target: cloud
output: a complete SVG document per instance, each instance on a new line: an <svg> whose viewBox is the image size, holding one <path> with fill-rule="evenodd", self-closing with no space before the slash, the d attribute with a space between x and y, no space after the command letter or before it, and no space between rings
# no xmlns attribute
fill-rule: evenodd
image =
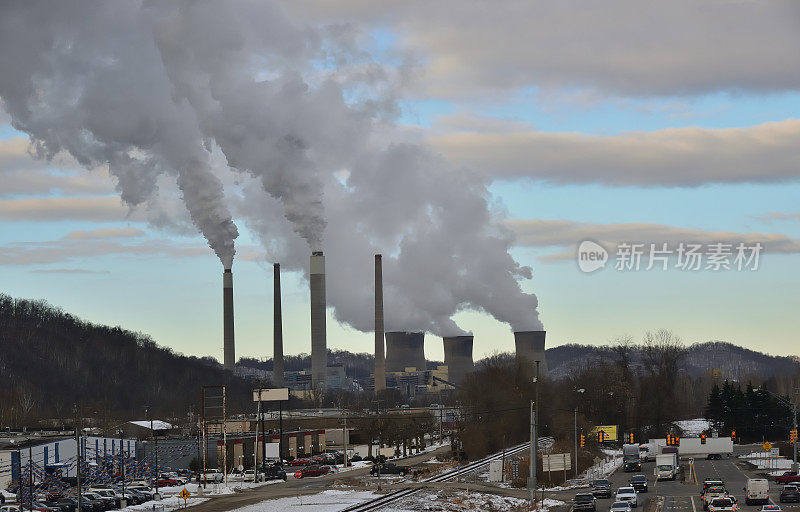
<svg viewBox="0 0 800 512"><path fill-rule="evenodd" d="M728 0L679 0L644 2L637 0L608 0L590 3L581 0L488 2L479 0L395 1L352 0L332 3L325 0L292 0L283 4L300 14L328 21L352 22L356 19L376 28L386 28L397 37L397 46L424 62L420 83L424 92L445 97L475 95L534 86L546 88L589 88L615 95L643 96L656 95L692 95L724 90L763 92L798 90L800 86L800 67L792 65L800 48L800 3L793 0L734 1Z"/></svg>
<svg viewBox="0 0 800 512"><path fill-rule="evenodd" d="M141 215L136 212L131 213L128 207L124 205L119 197L49 197L43 198L10 199L0 201L0 220L11 221L49 221L72 220L107 222L112 222L128 220L142 220Z"/></svg>
<svg viewBox="0 0 800 512"><path fill-rule="evenodd" d="M114 193L114 183L109 175L106 167L101 167L88 171L83 170L73 158L62 153L58 154L50 161L35 158L31 153L29 139L21 137L14 138L0 141L0 198L15 195L43 195L57 193L64 195L108 194Z"/></svg>
<svg viewBox="0 0 800 512"><path fill-rule="evenodd" d="M667 129L649 132L629 132L613 136L600 136L568 132L556 133L534 131L478 132L474 131L436 135L430 139L431 144L452 161L478 170L491 178L502 179L528 178L556 184L593 183L615 186L669 186L694 187L709 183L766 182L783 182L800 178L800 164L796 151L800 144L800 120L789 119L743 128L708 129L694 127Z"/></svg>
<svg viewBox="0 0 800 512"><path fill-rule="evenodd" d="M761 215L755 217L756 219L767 222L775 220L800 220L800 213L792 213L774 212Z"/></svg>
<svg viewBox="0 0 800 512"><path fill-rule="evenodd" d="M800 239L772 233L741 233L725 231L710 231L650 223L622 223L604 224L566 220L522 219L507 220L507 225L517 234L517 246L538 247L570 247L570 251L546 256L544 260L574 259L574 249L582 240L591 240L599 243L608 249L622 242L645 244L645 249L649 249L649 244L661 245L666 242L670 248L682 243L692 243L709 244L717 243L736 244L743 243L748 246L758 243L762 244L765 253L776 253L793 254L800 253Z"/></svg>
<svg viewBox="0 0 800 512"><path fill-rule="evenodd" d="M105 239L112 238L121 238L138 237L142 236L146 233L140 229L132 228L108 228L104 229L84 230L71 231L62 239L69 240Z"/></svg>
<svg viewBox="0 0 800 512"><path fill-rule="evenodd" d="M151 240L135 244L127 244L112 240L96 239L60 239L62 240L39 242L23 242L0 246L0 265L19 266L59 263L111 255L142 256L160 256L182 258L197 255L211 255L210 249L196 245L179 245L167 240Z"/></svg>

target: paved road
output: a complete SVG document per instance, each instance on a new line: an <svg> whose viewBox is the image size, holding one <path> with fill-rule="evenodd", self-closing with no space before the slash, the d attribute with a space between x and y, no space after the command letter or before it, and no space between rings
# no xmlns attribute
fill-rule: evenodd
<svg viewBox="0 0 800 512"><path fill-rule="evenodd" d="M340 480L346 480L356 477L369 475L370 467L356 469L341 473L334 473L320 477L301 479L295 479L290 476L287 482L269 485L260 487L236 494L212 497L209 501L186 508L194 512L223 512L250 505L271 499L304 495L316 494L330 488ZM406 458L403 463L412 466L423 462L437 455L449 454L451 448L447 446L434 451Z"/></svg>
<svg viewBox="0 0 800 512"><path fill-rule="evenodd" d="M729 492L737 498L742 512L753 512L760 511L762 505L745 505L744 490L747 478L763 478L738 458L725 458L720 460L695 459L694 464L698 485L693 478L691 482L675 481L664 481L656 482L653 474L654 462L644 463L642 473L648 477L649 492L640 494L639 511L650 512L659 496L664 498L663 512L703 512L699 497L704 479L714 478L723 480ZM783 510L800 512L800 504L779 504L778 499L781 487L770 480L770 496L774 499L773 503L781 505ZM637 473L625 473L620 470L609 479L614 489L627 484L629 477ZM598 512L607 512L613 499L599 499L598 504ZM754 451L753 447L737 447L736 454ZM687 461L683 459L682 464L686 465Z"/></svg>

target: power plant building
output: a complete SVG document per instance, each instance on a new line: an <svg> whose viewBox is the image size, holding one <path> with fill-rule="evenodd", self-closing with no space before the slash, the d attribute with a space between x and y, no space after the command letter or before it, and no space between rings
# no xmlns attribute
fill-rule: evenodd
<svg viewBox="0 0 800 512"><path fill-rule="evenodd" d="M545 353L545 339L546 331L518 331L514 333L516 349L516 356L524 360L530 364L533 372L537 371L535 361L539 361L539 375L546 375L548 370Z"/></svg>
<svg viewBox="0 0 800 512"><path fill-rule="evenodd" d="M426 362L424 352L424 332L385 332L386 346L386 372L393 372L422 371L426 370ZM414 370L407 370L410 368Z"/></svg>
<svg viewBox="0 0 800 512"><path fill-rule="evenodd" d="M322 251L314 251L310 259L310 269L311 333L312 383L314 387L325 387L327 368L326 318L325 259Z"/></svg>
<svg viewBox="0 0 800 512"><path fill-rule="evenodd" d="M473 349L473 336L469 335L463 336L443 337L444 355L444 363L448 369L449 381L457 385L463 381L467 374L474 370Z"/></svg>

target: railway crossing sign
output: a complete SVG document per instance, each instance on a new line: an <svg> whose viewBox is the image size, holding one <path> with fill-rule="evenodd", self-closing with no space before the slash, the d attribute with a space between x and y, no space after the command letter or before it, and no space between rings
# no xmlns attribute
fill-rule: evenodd
<svg viewBox="0 0 800 512"><path fill-rule="evenodd" d="M772 446L772 445L769 441L765 441L761 448L763 448L765 452L769 452L771 450Z"/></svg>

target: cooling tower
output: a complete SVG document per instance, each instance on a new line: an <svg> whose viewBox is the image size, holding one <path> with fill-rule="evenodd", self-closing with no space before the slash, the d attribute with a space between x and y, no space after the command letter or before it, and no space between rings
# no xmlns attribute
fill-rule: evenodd
<svg viewBox="0 0 800 512"><path fill-rule="evenodd" d="M384 322L383 299L382 272L382 255L376 253L375 258L375 295L374 312L375 316L374 321L375 325L374 329L375 341L375 366L374 371L375 381L374 385L375 393L385 389L386 385L386 379L385 377L386 367L384 341Z"/></svg>
<svg viewBox="0 0 800 512"><path fill-rule="evenodd" d="M311 340L312 387L325 386L327 367L326 324L326 300L325 277L325 262L323 252L316 251L311 254L310 263Z"/></svg>
<svg viewBox="0 0 800 512"><path fill-rule="evenodd" d="M223 278L223 316L224 368L233 371L235 367L235 352L234 329L233 281L231 269L224 269Z"/></svg>
<svg viewBox="0 0 800 512"><path fill-rule="evenodd" d="M540 361L539 368L540 375L546 375L548 371L545 354L545 337L546 331L518 331L514 333L517 357L525 359L531 363L532 367L535 371L535 361Z"/></svg>
<svg viewBox="0 0 800 512"><path fill-rule="evenodd" d="M412 367L420 371L427 369L424 353L424 332L385 332L386 348L386 372L403 372L405 368Z"/></svg>
<svg viewBox="0 0 800 512"><path fill-rule="evenodd" d="M273 383L274 387L284 387L284 362L283 355L282 322L281 292L280 277L280 263L275 263L273 267L274 281L274 303L273 322L274 326L273 333Z"/></svg>
<svg viewBox="0 0 800 512"><path fill-rule="evenodd" d="M473 346L473 336L456 336L452 337L443 337L444 353L444 363L448 368L448 381L456 384L460 384L468 373L474 371L474 365L472 352Z"/></svg>

